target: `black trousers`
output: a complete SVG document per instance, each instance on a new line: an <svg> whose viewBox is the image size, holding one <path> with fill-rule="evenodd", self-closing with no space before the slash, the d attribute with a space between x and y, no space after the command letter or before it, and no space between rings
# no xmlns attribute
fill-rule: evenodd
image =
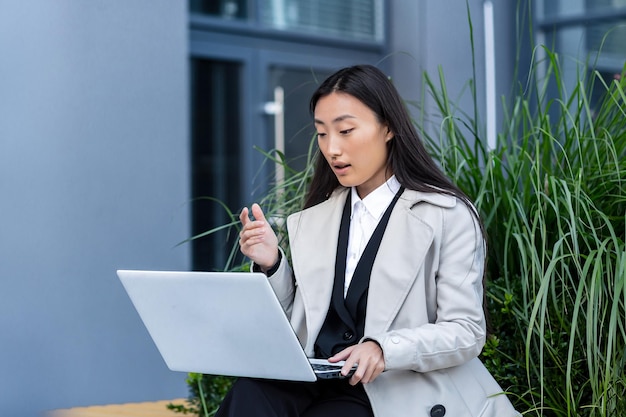
<svg viewBox="0 0 626 417"><path fill-rule="evenodd" d="M373 413L367 396L362 385L351 386L346 379L320 380L313 383L244 378L239 378L224 399L215 417L346 417L373 417Z"/></svg>

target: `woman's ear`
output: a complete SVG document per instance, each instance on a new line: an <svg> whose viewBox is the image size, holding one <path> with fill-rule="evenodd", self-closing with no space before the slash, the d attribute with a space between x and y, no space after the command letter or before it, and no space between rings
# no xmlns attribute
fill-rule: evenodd
<svg viewBox="0 0 626 417"><path fill-rule="evenodd" d="M394 135L392 131L387 126L387 133L385 138L385 142L387 142L393 139Z"/></svg>

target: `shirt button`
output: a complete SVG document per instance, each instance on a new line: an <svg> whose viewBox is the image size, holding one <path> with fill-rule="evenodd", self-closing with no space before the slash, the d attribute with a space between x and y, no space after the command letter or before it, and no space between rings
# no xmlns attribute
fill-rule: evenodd
<svg viewBox="0 0 626 417"><path fill-rule="evenodd" d="M400 343L400 338L396 336L393 336L391 339L392 343L396 344Z"/></svg>
<svg viewBox="0 0 626 417"><path fill-rule="evenodd" d="M343 335L343 339L346 341L348 341L352 339L354 335L353 334L352 332L348 331L346 331Z"/></svg>

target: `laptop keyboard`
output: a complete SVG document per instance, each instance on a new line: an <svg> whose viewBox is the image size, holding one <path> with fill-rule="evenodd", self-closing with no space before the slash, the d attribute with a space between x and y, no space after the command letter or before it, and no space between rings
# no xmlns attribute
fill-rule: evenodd
<svg viewBox="0 0 626 417"><path fill-rule="evenodd" d="M312 363L311 365L314 370L319 371L325 371L332 370L341 369L341 367L342 366L331 364Z"/></svg>

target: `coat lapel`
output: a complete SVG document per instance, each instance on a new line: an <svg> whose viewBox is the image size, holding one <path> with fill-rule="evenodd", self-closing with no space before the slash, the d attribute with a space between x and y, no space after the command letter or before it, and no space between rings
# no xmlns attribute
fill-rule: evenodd
<svg viewBox="0 0 626 417"><path fill-rule="evenodd" d="M455 205L455 199L444 195L406 190L399 200L391 216L372 269L368 297L367 313L365 329L366 334L374 334L388 330L410 290L429 250L435 233L430 226L419 217L419 210L413 210L415 206L424 201L438 206L449 207ZM320 330L329 308L334 279L334 271L338 237L343 207L348 189L340 188L326 201L289 217L288 225L292 258L292 264L307 315L306 320L309 339L314 338ZM312 346L313 340L307 340L307 345Z"/></svg>
<svg viewBox="0 0 626 417"><path fill-rule="evenodd" d="M340 188L326 201L311 208L295 214L288 218L288 224L290 243L292 254L292 264L307 315L306 320L309 338L317 335L322 326L330 305L335 273L335 262L342 212L349 189Z"/></svg>

